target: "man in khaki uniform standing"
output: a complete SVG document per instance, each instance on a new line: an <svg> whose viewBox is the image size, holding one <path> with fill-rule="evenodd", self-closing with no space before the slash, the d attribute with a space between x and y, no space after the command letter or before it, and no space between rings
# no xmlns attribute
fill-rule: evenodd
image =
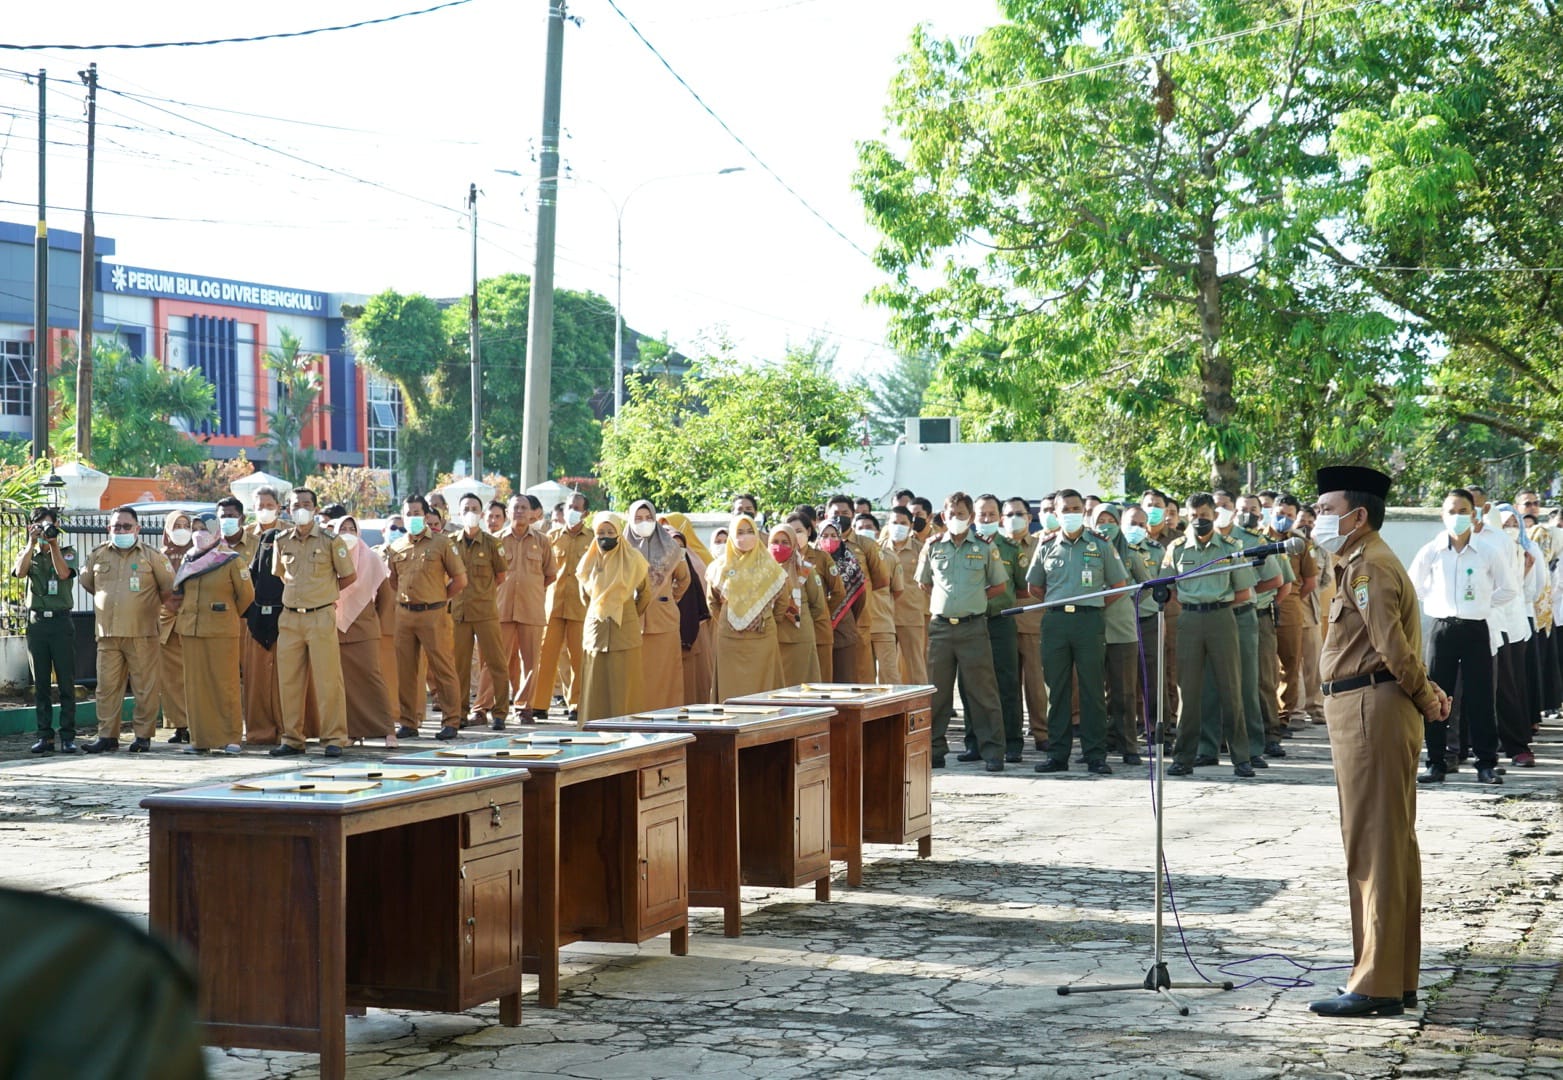
<svg viewBox="0 0 1563 1080"><path fill-rule="evenodd" d="M895 599L893 614L901 679L908 684L927 684L928 676L926 659L929 612L929 598L919 587L905 587ZM880 544L888 560L893 560L899 566L903 583L915 582L917 564L924 544L914 535L912 510L907 505L892 509L886 539Z"/></svg>
<svg viewBox="0 0 1563 1080"><path fill-rule="evenodd" d="M400 725L418 728L424 716L423 687L419 679L420 657L427 665L428 679L434 683L440 706L442 726L437 738L444 740L457 738L463 713L450 644L448 602L465 587L468 578L460 557L446 536L431 534L427 528L428 504L422 496L413 495L404 500L403 514L409 533L388 545L386 555L391 584L397 598L396 655Z"/></svg>
<svg viewBox="0 0 1563 1080"><path fill-rule="evenodd" d="M497 702L508 702L510 691L508 659L502 645L497 596L507 577L508 563L500 541L482 529L483 500L470 492L460 498L461 528L452 542L467 573L467 587L452 598L450 610L453 621L456 681L461 704L466 705L466 690L470 686L474 640L480 653L485 674L496 690L496 704L488 713L492 730L503 730L508 709ZM472 721L480 724L484 718L484 709L474 709Z"/></svg>
<svg viewBox="0 0 1563 1080"><path fill-rule="evenodd" d="M510 568L498 592L497 603L502 649L508 661L509 681L513 691L512 702L501 704L493 697L491 680L481 677L478 707L495 710L507 707L524 725L532 721L531 697L536 686L543 632L546 625L546 589L558 575L549 536L535 525L541 517L541 505L533 506L531 496L516 495L508 505L509 523L498 536Z"/></svg>
<svg viewBox="0 0 1563 1080"><path fill-rule="evenodd" d="M1296 579L1296 588L1277 604L1277 644L1282 680L1280 689L1279 720L1283 729L1291 723L1305 721L1304 662L1304 607L1318 583L1319 568L1305 545L1302 552L1289 556ZM1292 495L1281 495L1274 502L1270 539L1279 541L1289 538L1301 509L1299 501Z"/></svg>
<svg viewBox="0 0 1563 1080"><path fill-rule="evenodd" d="M1047 743L1047 692L1041 659L1041 629L1045 611L1037 609L1014 615L1017 641L1017 660L1022 698L1027 716L1028 729L1037 751L1045 750ZM1012 497L1004 503L1004 525L1010 539L1020 547L1018 563L1029 570L1042 534L1029 532L1031 516L1029 505L1024 498ZM1029 600L1029 593L1022 602Z"/></svg>
<svg viewBox="0 0 1563 1080"><path fill-rule="evenodd" d="M1327 723L1337 786L1352 920L1354 964L1343 994L1311 1004L1311 1011L1326 1016L1398 1015L1416 1000L1420 965L1421 863L1415 831L1417 758L1425 723L1447 720L1451 705L1443 690L1430 681L1422 658L1421 613L1414 588L1397 557L1380 536L1391 477L1362 467L1331 467L1318 470L1319 501L1313 540L1336 560L1332 572L1337 590L1320 664Z"/></svg>
<svg viewBox="0 0 1563 1080"><path fill-rule="evenodd" d="M567 712L573 718L579 702L581 665L584 657L583 637L586 608L576 574L577 567L593 541L593 534L582 526L587 503L584 496L575 494L565 512L565 524L549 533L557 575L547 592L548 621L543 635L540 661L531 701L534 719L548 716L549 699L555 683L561 652L568 650L571 675L569 690L572 701L567 703Z"/></svg>
<svg viewBox="0 0 1563 1080"><path fill-rule="evenodd" d="M173 570L163 553L139 541L139 520L134 509L122 505L111 514L110 541L91 551L80 579L83 588L93 595L97 644L97 673L96 706L98 726L97 739L80 747L89 753L117 751L127 677L135 693L132 753L148 753L161 702L157 634L158 610L172 598Z"/></svg>
<svg viewBox="0 0 1563 1080"><path fill-rule="evenodd" d="M346 708L334 607L340 590L355 581L356 569L345 543L322 532L313 520L318 506L314 491L296 487L289 496L292 528L280 530L274 545L272 573L283 581L282 611L278 618L278 637L275 650L283 723L282 742L268 753L280 757L304 754L306 689L312 684L319 712L320 740L328 757L340 757L348 740Z"/></svg>

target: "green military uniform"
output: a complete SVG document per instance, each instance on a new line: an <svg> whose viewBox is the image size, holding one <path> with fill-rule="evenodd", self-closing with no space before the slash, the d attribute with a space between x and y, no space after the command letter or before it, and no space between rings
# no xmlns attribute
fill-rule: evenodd
<svg viewBox="0 0 1563 1080"><path fill-rule="evenodd" d="M1223 739L1230 746L1230 732L1235 723L1244 724L1250 752L1256 759L1263 744L1263 719L1259 704L1258 681L1258 622L1253 591L1258 582L1280 574L1274 556L1268 556L1257 569L1250 561L1237 564L1231 574L1235 592L1249 591L1248 599L1234 602L1233 611L1238 633L1240 714L1236 716L1228 715L1220 706L1216 691L1216 679L1211 660L1207 659L1202 711L1205 717L1220 716L1220 728L1208 723L1202 725L1198 746L1199 759L1217 759ZM1267 542L1264 538L1234 525L1224 538L1238 551Z"/></svg>
<svg viewBox="0 0 1563 1080"><path fill-rule="evenodd" d="M1211 730L1219 732L1222 715L1238 718L1242 710L1240 645L1237 624L1232 607L1234 591L1253 585L1252 570L1238 562L1230 572L1194 578L1180 582L1177 587L1181 609L1178 631L1177 654L1181 707L1174 748L1174 774L1181 775L1193 769L1204 722L1204 687L1208 670L1216 688L1218 712L1209 716ZM1163 568L1180 575L1242 550L1241 546L1213 531L1207 544L1201 544L1191 529L1168 546ZM1246 724L1235 724L1226 737L1237 774L1252 775Z"/></svg>
<svg viewBox="0 0 1563 1080"><path fill-rule="evenodd" d="M1027 568L1022 561L1022 546L1006 536L996 532L986 543L990 543L1002 560L1005 573L1005 591L987 601L988 633L991 647L996 685L1001 708L1006 760L1019 761L1023 749L1022 718L1018 653L1018 628L1014 617L1000 615L1002 611L1016 606L1017 597L1025 594L1025 577ZM977 753L977 742L974 732L968 727L964 742L968 753ZM964 676L960 680L963 709L968 716L972 713Z"/></svg>
<svg viewBox="0 0 1563 1080"><path fill-rule="evenodd" d="M935 687L932 722L932 750L935 767L941 766L948 751L947 730L952 712L957 675L963 678L969 707L964 718L967 729L975 732L979 751L990 767L1002 768L1004 752L1002 714L987 631L988 588L1006 583L1006 574L1001 555L969 531L956 539L947 533L935 534L923 548L916 570L917 585L931 588L928 642L928 677Z"/></svg>
<svg viewBox="0 0 1563 1080"><path fill-rule="evenodd" d="M1108 717L1106 740L1109 751L1126 755L1138 753L1144 713L1142 703L1144 681L1140 660L1140 644L1143 637L1146 660L1153 662L1160 644L1156 629L1156 603L1151 589L1135 594L1127 594L1106 609ZM1162 551L1160 546L1148 537L1137 546L1125 540L1119 553L1131 583L1141 583L1155 578L1159 573Z"/></svg>
<svg viewBox="0 0 1563 1080"><path fill-rule="evenodd" d="M27 643L35 686L36 727L39 738L53 740L53 704L51 698L51 681L58 686L60 738L63 744L71 744L76 736L74 634L71 617L73 604L72 583L78 568L76 550L67 545L60 550L68 572L62 579L56 572L52 556L40 543L35 549L26 578Z"/></svg>
<svg viewBox="0 0 1563 1080"><path fill-rule="evenodd" d="M1048 607L1043 620L1041 639L1043 669L1048 688L1048 762L1038 766L1041 771L1066 771L1072 744L1071 720L1074 684L1077 680L1080 694L1080 736L1082 753L1090 766L1105 768L1106 744L1105 669L1106 648L1104 598L1100 597ZM1064 601L1118 586L1127 582L1127 572L1111 543L1087 530L1071 541L1061 532L1038 546L1026 576L1029 584L1042 589L1047 602Z"/></svg>
<svg viewBox="0 0 1563 1080"><path fill-rule="evenodd" d="M1281 732L1287 731L1287 723L1279 715L1279 683L1280 675L1277 630L1279 603L1275 592L1260 595L1256 607L1259 631L1259 696L1265 737L1264 746L1266 755L1273 757L1285 757L1285 752L1279 743ZM1281 558L1276 560L1281 572L1283 586L1297 582L1291 559Z"/></svg>

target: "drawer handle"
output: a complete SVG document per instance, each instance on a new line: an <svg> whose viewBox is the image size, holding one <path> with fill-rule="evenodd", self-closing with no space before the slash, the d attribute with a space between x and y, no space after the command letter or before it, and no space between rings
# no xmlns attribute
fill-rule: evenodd
<svg viewBox="0 0 1563 1080"><path fill-rule="evenodd" d="M490 804L491 816L490 820L491 826L497 828L501 826L503 821L501 809L499 805L491 801Z"/></svg>
<svg viewBox="0 0 1563 1080"><path fill-rule="evenodd" d="M476 923L475 917L469 917L467 920L467 925L470 927L475 927Z"/></svg>
<svg viewBox="0 0 1563 1080"><path fill-rule="evenodd" d="M658 786L665 786L671 782L671 778L659 770L659 775Z"/></svg>
<svg viewBox="0 0 1563 1080"><path fill-rule="evenodd" d="M459 870L459 875L461 880L465 881L467 878L466 867L463 863Z"/></svg>

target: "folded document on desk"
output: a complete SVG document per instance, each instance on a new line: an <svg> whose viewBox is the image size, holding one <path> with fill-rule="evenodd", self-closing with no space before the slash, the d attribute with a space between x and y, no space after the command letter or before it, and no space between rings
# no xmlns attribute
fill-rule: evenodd
<svg viewBox="0 0 1563 1080"><path fill-rule="evenodd" d="M607 745L627 741L629 735L612 732L578 731L569 733L529 733L510 736L513 743L529 743L535 747L562 746Z"/></svg>
<svg viewBox="0 0 1563 1080"><path fill-rule="evenodd" d="M504 758L529 759L542 759L555 756L560 753L560 749L542 749L494 747L462 748L440 749L435 752L439 756L475 759Z"/></svg>
<svg viewBox="0 0 1563 1080"><path fill-rule="evenodd" d="M387 765L383 766L326 768L306 770L302 773L305 777L343 780L382 780L417 781L443 775L445 770L441 768L425 768Z"/></svg>
<svg viewBox="0 0 1563 1080"><path fill-rule="evenodd" d="M355 780L351 781L335 780L288 779L278 780L256 779L237 782L232 785L232 790L238 790L277 793L317 793L350 794L372 789L381 786L378 780Z"/></svg>

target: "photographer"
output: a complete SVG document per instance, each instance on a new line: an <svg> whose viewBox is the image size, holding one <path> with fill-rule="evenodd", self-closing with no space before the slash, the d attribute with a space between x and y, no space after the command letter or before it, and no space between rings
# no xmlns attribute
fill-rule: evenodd
<svg viewBox="0 0 1563 1080"><path fill-rule="evenodd" d="M47 507L35 510L27 528L28 542L11 571L13 577L27 580L26 601L28 621L26 637L35 685L36 718L38 737L30 752L37 754L51 753L56 749L51 696L51 672L60 693L60 752L76 754L74 637L71 620L72 598L71 582L77 572L77 556L58 526L58 511Z"/></svg>

